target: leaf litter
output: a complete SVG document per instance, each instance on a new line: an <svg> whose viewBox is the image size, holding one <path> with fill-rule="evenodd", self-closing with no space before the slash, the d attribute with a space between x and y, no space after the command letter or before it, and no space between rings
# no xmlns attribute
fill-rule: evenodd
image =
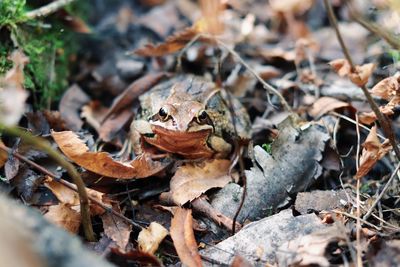
<svg viewBox="0 0 400 267"><path fill-rule="evenodd" d="M116 3L115 8L105 9L93 5L88 25L71 11L60 10L61 17L72 16L71 30L87 33L77 41L81 51L70 59L74 67L64 94L58 102L59 113L49 109L38 113L33 105L37 92L26 92L25 84L38 82L25 79L26 70L34 73L22 51L6 51L10 57L8 70L1 72L0 109L0 123L8 125L17 125L47 139L67 157L84 176L90 203L90 213L98 234L104 237L94 245L103 246L108 260L118 265L131 261L159 266L176 264L178 260L189 266L200 266L208 261L234 266L259 264L341 266L358 258L376 265L380 262L390 263L398 248L396 233L400 230L398 220L397 182L387 178L397 164L384 131L359 87L367 88L380 110L393 124L394 134L398 131L399 80L396 53L369 36L364 29L345 15L352 7L339 2L332 3L340 14L339 28L357 66L345 59L321 2L296 0L242 3L238 1L204 1L198 3L187 1L140 1L136 3ZM245 106L251 118L253 132L250 144L237 142L234 135L224 133L223 138L245 153L232 153L228 158L193 161L147 146L144 154L136 155L132 153L130 122L140 114L147 114L139 102L139 97L162 81L167 80L179 73L194 73L230 90ZM12 152L0 151L1 181L14 196L39 207L47 219L76 235L80 235L81 219L79 195L67 174L45 155L31 155L24 142L5 134L0 145L12 148ZM374 18L378 24L385 20L394 20L398 11L390 1L380 1ZM45 168L51 169L59 178L50 179L28 161L15 158L17 154L27 157ZM293 111L284 110L283 99L269 93L259 79L265 79L280 92ZM366 1L356 7L364 17L372 4ZM354 176L360 183L361 199L357 199ZM396 31L390 23L384 23L387 31ZM367 214L367 218L357 225L357 218ZM234 228L241 231L229 237ZM224 125L213 120L213 127ZM356 237L351 234L357 230L361 235Z"/></svg>

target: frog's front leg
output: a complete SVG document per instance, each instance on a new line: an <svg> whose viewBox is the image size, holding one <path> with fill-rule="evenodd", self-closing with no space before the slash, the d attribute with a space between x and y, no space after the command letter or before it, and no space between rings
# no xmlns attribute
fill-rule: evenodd
<svg viewBox="0 0 400 267"><path fill-rule="evenodd" d="M208 141L209 144L212 149L216 152L215 157L216 158L227 158L229 154L230 154L232 149L232 145L224 140L223 138L216 136L211 136Z"/></svg>
<svg viewBox="0 0 400 267"><path fill-rule="evenodd" d="M142 135L147 134L153 134L150 123L148 121L142 120L134 120L131 125L130 128L130 138L132 145L133 150L136 156L143 154L142 140Z"/></svg>

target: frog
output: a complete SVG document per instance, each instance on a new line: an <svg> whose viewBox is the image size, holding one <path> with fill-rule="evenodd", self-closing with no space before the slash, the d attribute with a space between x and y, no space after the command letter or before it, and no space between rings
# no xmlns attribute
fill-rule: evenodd
<svg viewBox="0 0 400 267"><path fill-rule="evenodd" d="M223 90L213 82L203 77L190 74L182 74L161 82L139 97L140 108L131 125L131 139L134 152L137 156L145 151L157 151L182 158L189 159L225 158L233 154L236 136L243 143L247 142L251 136L250 118L244 106L230 92ZM233 117L228 106L230 102L234 111Z"/></svg>

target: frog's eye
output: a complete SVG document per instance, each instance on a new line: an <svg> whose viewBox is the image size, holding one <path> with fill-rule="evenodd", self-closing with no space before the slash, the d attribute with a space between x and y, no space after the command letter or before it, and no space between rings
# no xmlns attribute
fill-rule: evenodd
<svg viewBox="0 0 400 267"><path fill-rule="evenodd" d="M197 118L198 123L203 124L207 122L208 120L208 115L206 111L204 110L202 110L198 113Z"/></svg>
<svg viewBox="0 0 400 267"><path fill-rule="evenodd" d="M162 121L166 121L168 119L169 115L168 111L165 107L161 107L158 113L159 116Z"/></svg>

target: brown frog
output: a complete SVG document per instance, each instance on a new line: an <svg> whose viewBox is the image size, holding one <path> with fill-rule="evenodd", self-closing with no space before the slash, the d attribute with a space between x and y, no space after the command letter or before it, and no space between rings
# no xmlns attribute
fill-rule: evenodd
<svg viewBox="0 0 400 267"><path fill-rule="evenodd" d="M171 153L189 159L212 158L226 158L232 151L233 140L235 132L228 106L227 95L213 83L197 76L191 75L181 75L158 84L140 97L141 111L132 123L131 128L133 147L136 154L140 154L145 150L156 148L161 151ZM238 137L242 140L250 140L250 121L247 112L237 99L232 97L232 103L235 114L235 122Z"/></svg>

